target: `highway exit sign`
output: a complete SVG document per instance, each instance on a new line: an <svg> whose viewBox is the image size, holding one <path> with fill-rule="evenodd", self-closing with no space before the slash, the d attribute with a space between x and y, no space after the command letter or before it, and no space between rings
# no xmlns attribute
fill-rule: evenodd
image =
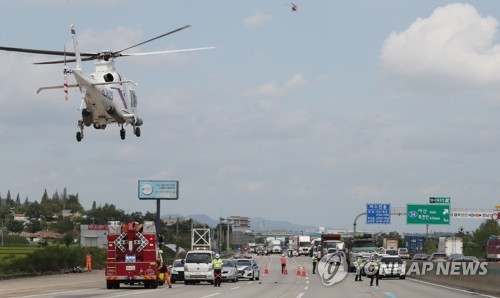
<svg viewBox="0 0 500 298"><path fill-rule="evenodd" d="M442 204L407 204L407 224L450 224L450 206Z"/></svg>
<svg viewBox="0 0 500 298"><path fill-rule="evenodd" d="M430 197L429 199L429 203L444 204L449 204L451 203L451 199L448 197Z"/></svg>

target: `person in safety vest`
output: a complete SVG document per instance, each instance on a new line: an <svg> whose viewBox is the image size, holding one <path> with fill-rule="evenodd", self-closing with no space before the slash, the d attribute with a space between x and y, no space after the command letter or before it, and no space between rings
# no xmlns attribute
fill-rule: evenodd
<svg viewBox="0 0 500 298"><path fill-rule="evenodd" d="M160 280L165 280L170 288L172 288L172 287L169 274L169 269L167 265L163 263L159 257L157 260L157 266Z"/></svg>
<svg viewBox="0 0 500 298"><path fill-rule="evenodd" d="M361 255L359 255L356 261L356 272L355 281L362 281L362 271L364 263L363 259Z"/></svg>
<svg viewBox="0 0 500 298"><path fill-rule="evenodd" d="M91 272L92 266L92 257L90 253L88 253L86 257L86 270L89 272Z"/></svg>
<svg viewBox="0 0 500 298"><path fill-rule="evenodd" d="M316 267L318 259L317 257L317 253L314 253L312 259L312 274L316 274L315 271L316 271Z"/></svg>
<svg viewBox="0 0 500 298"><path fill-rule="evenodd" d="M373 262L374 269L373 273L370 277L370 286L373 286L373 280L375 277L376 281L376 286L378 286L379 278L380 260L379 262L378 255L376 254L374 254L372 264Z"/></svg>
<svg viewBox="0 0 500 298"><path fill-rule="evenodd" d="M286 265L286 258L285 254L282 254L281 259L281 269L283 275Z"/></svg>
<svg viewBox="0 0 500 298"><path fill-rule="evenodd" d="M214 272L214 287L220 287L221 283L221 279L222 267L223 263L221 259L219 254L217 254L216 253L215 258L212 263L213 270Z"/></svg>

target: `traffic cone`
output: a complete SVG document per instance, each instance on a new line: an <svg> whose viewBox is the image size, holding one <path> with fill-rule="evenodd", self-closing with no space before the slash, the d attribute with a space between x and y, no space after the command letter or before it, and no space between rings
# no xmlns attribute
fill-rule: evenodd
<svg viewBox="0 0 500 298"><path fill-rule="evenodd" d="M297 274L295 275L300 276L301 276L301 272L300 267L299 265L297 269Z"/></svg>
<svg viewBox="0 0 500 298"><path fill-rule="evenodd" d="M264 274L265 275L269 274L268 267L269 266L265 265Z"/></svg>
<svg viewBox="0 0 500 298"><path fill-rule="evenodd" d="M307 275L306 271L305 266L303 266L302 275L302 277L306 277Z"/></svg>
<svg viewBox="0 0 500 298"><path fill-rule="evenodd" d="M283 272L284 275L288 275L288 271L286 265Z"/></svg>

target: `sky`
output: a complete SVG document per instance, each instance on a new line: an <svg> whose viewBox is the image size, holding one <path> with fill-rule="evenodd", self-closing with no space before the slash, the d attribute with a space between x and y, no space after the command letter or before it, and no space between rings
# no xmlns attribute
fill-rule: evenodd
<svg viewBox="0 0 500 298"><path fill-rule="evenodd" d="M161 202L161 214L205 214L211 217L244 216L350 230L355 217L366 210L366 203L387 203L401 211L408 204L427 204L430 197L451 197L451 207L476 211L493 210L500 202L500 42L499 38L500 2L493 0L461 2L433 0L406 1L386 0L371 1L297 0L298 10L292 13L289 1L274 0L246 1L113 1L1 0L0 46L54 50L73 49L69 26L74 23L81 51L119 50L188 24L192 27L131 50L137 52L217 46L212 50L117 59L117 70L126 78L138 83L139 115L144 121L141 138L134 137L129 127L126 140L120 140L118 125L108 126L105 131L86 128L82 143L75 140L81 95L77 89L71 90L67 103L61 90L50 90L34 95L38 87L63 84L62 65L32 65L54 57L24 53L0 52L0 166L0 193L4 199L8 190L12 195L39 201L46 189L50 195L65 188L69 194L77 194L84 208L110 203L128 212L156 212L156 201L138 200L138 180L179 180L179 200ZM425 232L425 225L406 225L406 216L393 216L391 225L368 225L362 216L358 221L358 230ZM432 225L429 231L456 231L462 226L469 230L477 229L481 220L452 219L450 226ZM84 72L94 72L93 62L84 63Z"/></svg>

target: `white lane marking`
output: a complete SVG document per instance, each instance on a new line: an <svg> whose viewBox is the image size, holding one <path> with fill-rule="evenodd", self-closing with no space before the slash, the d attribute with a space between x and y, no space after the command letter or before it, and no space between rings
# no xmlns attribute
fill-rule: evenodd
<svg viewBox="0 0 500 298"><path fill-rule="evenodd" d="M206 298L218 295L221 293L219 292L217 293L215 293L210 295L199 297L202 298Z"/></svg>
<svg viewBox="0 0 500 298"><path fill-rule="evenodd" d="M53 292L52 293L40 294L24 296L16 296L19 298L38 297L41 296L53 295L65 293L69 293L83 291L92 290L96 290L100 288L91 288L89 289L75 290L71 291Z"/></svg>
<svg viewBox="0 0 500 298"><path fill-rule="evenodd" d="M304 290L308 290L308 286L306 286L305 285Z"/></svg>
<svg viewBox="0 0 500 298"><path fill-rule="evenodd" d="M391 292L384 292L385 295L391 298L396 298L398 297Z"/></svg>
<svg viewBox="0 0 500 298"><path fill-rule="evenodd" d="M306 280L306 284L309 284L309 280Z"/></svg>
<svg viewBox="0 0 500 298"><path fill-rule="evenodd" d="M296 298L300 298L305 294L303 292L299 294Z"/></svg>
<svg viewBox="0 0 500 298"><path fill-rule="evenodd" d="M462 292L469 294L485 297L491 298L495 298L497 296L486 295L488 294L483 294L471 291L460 289L442 285L424 281L418 280L412 278L408 278L406 279L415 282L417 282L443 288L457 291Z"/></svg>
<svg viewBox="0 0 500 298"><path fill-rule="evenodd" d="M253 281L248 281L247 284L249 284L253 283Z"/></svg>
<svg viewBox="0 0 500 298"><path fill-rule="evenodd" d="M230 289L233 290L240 288L238 285L237 287L234 287Z"/></svg>
<svg viewBox="0 0 500 298"><path fill-rule="evenodd" d="M117 297L118 297L130 295L134 295L144 293L151 293L152 291L150 290L146 290L144 291L140 291L136 292L138 291L129 292L121 294L119 294L111 296L105 296L110 298ZM152 290L154 291L158 291L160 289L155 289L157 290Z"/></svg>

